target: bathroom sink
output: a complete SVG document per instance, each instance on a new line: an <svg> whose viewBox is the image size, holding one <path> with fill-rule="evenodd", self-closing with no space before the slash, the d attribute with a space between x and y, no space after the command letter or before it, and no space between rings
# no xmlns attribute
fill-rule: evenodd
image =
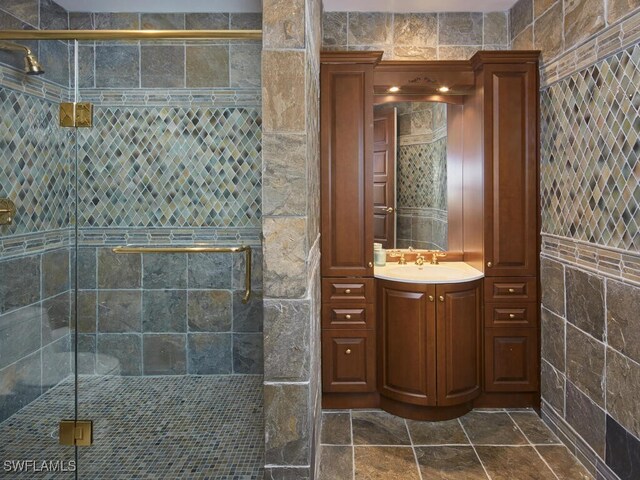
<svg viewBox="0 0 640 480"><path fill-rule="evenodd" d="M445 283L458 283L470 281L483 278L484 274L478 270L463 262L444 262L438 265L432 265L428 263L420 266L414 264L400 265L396 263L389 263L383 267L376 266L374 270L374 275L376 278L409 283L430 283L434 284Z"/></svg>

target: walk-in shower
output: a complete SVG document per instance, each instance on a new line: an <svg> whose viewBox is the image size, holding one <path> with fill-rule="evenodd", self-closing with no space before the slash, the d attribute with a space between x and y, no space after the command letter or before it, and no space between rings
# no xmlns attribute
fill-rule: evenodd
<svg viewBox="0 0 640 480"><path fill-rule="evenodd" d="M40 64L30 48L16 43L0 41L0 50L21 52L24 56L24 70L27 75L41 75L45 73L44 69Z"/></svg>
<svg viewBox="0 0 640 480"><path fill-rule="evenodd" d="M29 18L26 9L11 9L25 16L22 30L0 31L0 199L6 199L12 222L0 225L0 439L0 478L72 478L262 478L264 465L261 199L262 143L260 14L241 13L191 14L69 14L48 1L47 10ZM89 30L53 30L68 26L69 18L85 18ZM183 29L164 30L171 21ZM0 15L14 15L0 5Z"/></svg>

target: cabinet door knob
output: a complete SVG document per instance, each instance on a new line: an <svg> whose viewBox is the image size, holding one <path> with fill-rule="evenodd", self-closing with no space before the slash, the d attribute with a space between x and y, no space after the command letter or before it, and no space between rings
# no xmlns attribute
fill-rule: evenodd
<svg viewBox="0 0 640 480"><path fill-rule="evenodd" d="M351 349L346 349L345 352L346 355L350 355L351 353Z"/></svg>
<svg viewBox="0 0 640 480"><path fill-rule="evenodd" d="M511 313L510 315L509 313L509 318L513 319L514 317L515 319L515 314Z"/></svg>
<svg viewBox="0 0 640 480"><path fill-rule="evenodd" d="M488 261L490 262L486 262L488 263L486 264L488 268L491 268L492 266L492 262Z"/></svg>
<svg viewBox="0 0 640 480"><path fill-rule="evenodd" d="M392 213L394 212L394 208L392 207L387 207L386 210L387 213Z"/></svg>
<svg viewBox="0 0 640 480"><path fill-rule="evenodd" d="M372 262L368 262L368 267L371 268L373 267L373 263Z"/></svg>
<svg viewBox="0 0 640 480"><path fill-rule="evenodd" d="M514 293L515 291L515 289L513 288L509 288L508 291L510 293Z"/></svg>
<svg viewBox="0 0 640 480"><path fill-rule="evenodd" d="M346 314L345 317L347 320L351 319L351 315L350 314Z"/></svg>
<svg viewBox="0 0 640 480"><path fill-rule="evenodd" d="M444 296L439 296L439 298L440 302L444 302Z"/></svg>
<svg viewBox="0 0 640 480"><path fill-rule="evenodd" d="M345 293L348 294L352 293L351 292L351 289L345 289Z"/></svg>
<svg viewBox="0 0 640 480"><path fill-rule="evenodd" d="M433 302L434 301L434 297L433 295L429 295L428 298L430 302Z"/></svg>

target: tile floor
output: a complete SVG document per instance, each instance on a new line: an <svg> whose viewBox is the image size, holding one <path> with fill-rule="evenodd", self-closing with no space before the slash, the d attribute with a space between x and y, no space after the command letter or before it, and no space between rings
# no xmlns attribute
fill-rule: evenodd
<svg viewBox="0 0 640 480"><path fill-rule="evenodd" d="M360 410L324 411L322 420L320 474L320 480L362 479L373 480L424 480L431 479L454 480L568 480L593 478L532 410L497 410L476 410L458 419L441 422L422 422L403 419L378 410Z"/></svg>
<svg viewBox="0 0 640 480"><path fill-rule="evenodd" d="M166 479L210 479L259 480L263 479L264 445L262 375L228 375L224 376L169 376L147 377L80 376L78 418L94 420L94 445L78 449L78 478L95 480ZM60 446L57 440L57 422L63 418L74 418L74 382L70 377L0 424L0 478L73 480L75 473L12 473L4 470L4 460L74 461L74 447Z"/></svg>

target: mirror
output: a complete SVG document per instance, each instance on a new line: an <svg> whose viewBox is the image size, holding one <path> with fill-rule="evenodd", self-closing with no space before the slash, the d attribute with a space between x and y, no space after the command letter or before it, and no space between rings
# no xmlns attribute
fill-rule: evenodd
<svg viewBox="0 0 640 480"><path fill-rule="evenodd" d="M382 243L384 248L406 248L448 250L448 171L447 104L436 102L403 101L376 105L374 112L374 241Z"/></svg>

